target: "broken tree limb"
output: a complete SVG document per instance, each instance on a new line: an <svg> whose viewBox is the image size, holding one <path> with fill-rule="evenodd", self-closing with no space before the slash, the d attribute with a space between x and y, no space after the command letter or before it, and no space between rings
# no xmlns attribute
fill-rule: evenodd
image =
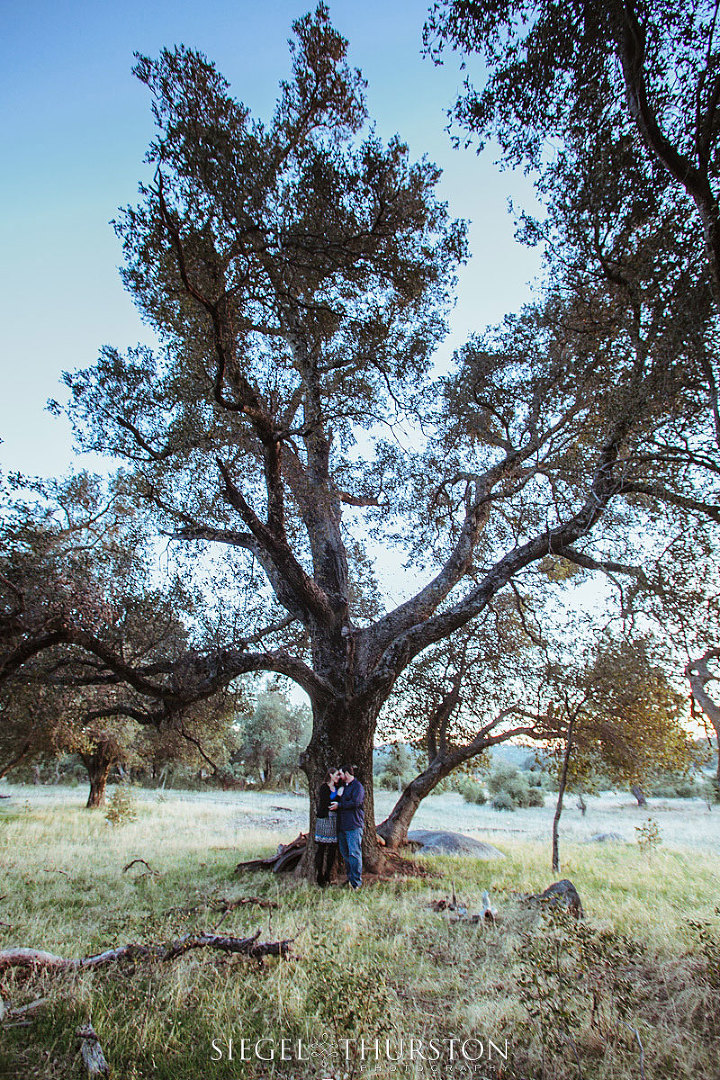
<svg viewBox="0 0 720 1080"><path fill-rule="evenodd" d="M81 1040L80 1053L86 1070L90 1078L101 1077L106 1077L110 1075L110 1070L97 1035L90 1021L84 1027L77 1030L77 1035Z"/></svg>
<svg viewBox="0 0 720 1080"><path fill-rule="evenodd" d="M214 900L210 900L188 907L176 907L166 910L165 915L176 914L190 915L202 910L210 910L226 914L230 911L242 906L253 905L266 909L273 909L279 906L277 901L270 900L255 896L232 899L219 898Z"/></svg>
<svg viewBox="0 0 720 1080"><path fill-rule="evenodd" d="M496 919L496 911L491 905L490 897L488 892L486 889L482 894L482 908L480 914L480 919L486 922L495 923Z"/></svg>
<svg viewBox="0 0 720 1080"><path fill-rule="evenodd" d="M307 842L307 834L301 832L291 843L279 845L276 853L266 858L251 859L237 864L235 873L245 870L260 869L268 869L275 873L292 869L296 866L304 854Z"/></svg>
<svg viewBox="0 0 720 1080"><path fill-rule="evenodd" d="M141 858L136 858L129 863L125 866L124 866L122 871L123 873L127 871L137 864L141 864L145 866L147 870L150 875L157 876L157 872L153 870L145 860Z"/></svg>
<svg viewBox="0 0 720 1080"><path fill-rule="evenodd" d="M47 1004L49 1000L48 998L40 998L23 1006L15 1008L9 1008L0 1001L0 1022L13 1021L26 1017L33 1012Z"/></svg>
<svg viewBox="0 0 720 1080"><path fill-rule="evenodd" d="M17 948L0 951L0 971L15 967L28 967L36 969L64 971L94 969L129 959L156 959L162 961L169 961L191 950L206 947L229 953L235 953L258 959L268 956L287 957L291 955L291 945L294 939L270 942L258 942L260 931L251 937L242 938L206 933L197 933L185 935L174 942L151 944L129 944L85 958L65 958L44 951L25 948Z"/></svg>

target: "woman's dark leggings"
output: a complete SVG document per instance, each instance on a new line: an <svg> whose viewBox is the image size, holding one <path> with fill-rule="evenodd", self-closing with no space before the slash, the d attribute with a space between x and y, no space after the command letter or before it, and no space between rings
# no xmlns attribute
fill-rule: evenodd
<svg viewBox="0 0 720 1080"><path fill-rule="evenodd" d="M322 886L328 884L332 875L337 856L338 848L337 843L324 843L316 842L315 866L317 883Z"/></svg>

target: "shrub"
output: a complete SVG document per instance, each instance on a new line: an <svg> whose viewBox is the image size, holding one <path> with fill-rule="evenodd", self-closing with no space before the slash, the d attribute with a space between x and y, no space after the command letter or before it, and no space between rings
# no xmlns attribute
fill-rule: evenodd
<svg viewBox="0 0 720 1080"><path fill-rule="evenodd" d="M401 791L405 786L407 781L403 778L391 772L385 771L381 771L375 778L375 786L381 789L396 792Z"/></svg>
<svg viewBox="0 0 720 1080"><path fill-rule="evenodd" d="M463 779L462 784L457 786L465 801L475 804L482 805L487 802L487 796L482 784L468 777Z"/></svg>
<svg viewBox="0 0 720 1080"><path fill-rule="evenodd" d="M518 770L514 767L506 765L497 765L489 775L487 781L487 786L490 794L494 795L500 792L509 790L510 785L519 775Z"/></svg>
<svg viewBox="0 0 720 1080"><path fill-rule="evenodd" d="M133 794L125 784L116 786L109 798L105 818L111 825L118 826L129 823L137 818L138 810Z"/></svg>
<svg viewBox="0 0 720 1080"><path fill-rule="evenodd" d="M648 817L642 825L635 828L637 835L637 843L648 856L661 844L662 840L657 822L652 818Z"/></svg>
<svg viewBox="0 0 720 1080"><path fill-rule="evenodd" d="M501 811L514 811L516 808L516 804L511 795L506 791L500 791L493 797L491 805L492 805L493 809Z"/></svg>
<svg viewBox="0 0 720 1080"><path fill-rule="evenodd" d="M529 807L530 788L527 776L515 768L507 766L500 766L491 773L488 779L488 788L493 795L504 793L508 794L516 807Z"/></svg>
<svg viewBox="0 0 720 1080"><path fill-rule="evenodd" d="M527 805L530 807L540 807L544 806L544 796L541 790L536 787L531 787L528 794L528 800Z"/></svg>

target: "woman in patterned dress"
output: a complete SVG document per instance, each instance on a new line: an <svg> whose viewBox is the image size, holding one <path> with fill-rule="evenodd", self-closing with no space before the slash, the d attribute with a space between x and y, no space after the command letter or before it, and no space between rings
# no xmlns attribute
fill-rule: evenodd
<svg viewBox="0 0 720 1080"><path fill-rule="evenodd" d="M317 883L322 887L328 885L333 871L338 852L337 833L337 816L335 810L330 810L330 805L342 791L342 787L338 785L339 775L338 770L330 770L326 775L325 782L320 786L317 802L315 833L316 848L315 863Z"/></svg>

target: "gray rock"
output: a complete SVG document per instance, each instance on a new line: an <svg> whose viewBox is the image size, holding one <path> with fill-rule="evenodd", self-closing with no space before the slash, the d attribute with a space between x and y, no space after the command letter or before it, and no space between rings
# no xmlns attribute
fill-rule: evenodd
<svg viewBox="0 0 720 1080"><path fill-rule="evenodd" d="M623 835L613 832L606 833L597 833L591 836L586 842L591 843L620 842L625 842L625 838Z"/></svg>
<svg viewBox="0 0 720 1080"><path fill-rule="evenodd" d="M532 898L553 906L557 905L563 906L577 918L583 918L583 910L579 895L573 883L566 878L551 885L543 892Z"/></svg>
<svg viewBox="0 0 720 1080"><path fill-rule="evenodd" d="M468 856L486 860L505 859L504 854L492 845L455 832L420 830L414 830L408 834L408 839L414 844L419 845L419 854L438 855L444 854Z"/></svg>

